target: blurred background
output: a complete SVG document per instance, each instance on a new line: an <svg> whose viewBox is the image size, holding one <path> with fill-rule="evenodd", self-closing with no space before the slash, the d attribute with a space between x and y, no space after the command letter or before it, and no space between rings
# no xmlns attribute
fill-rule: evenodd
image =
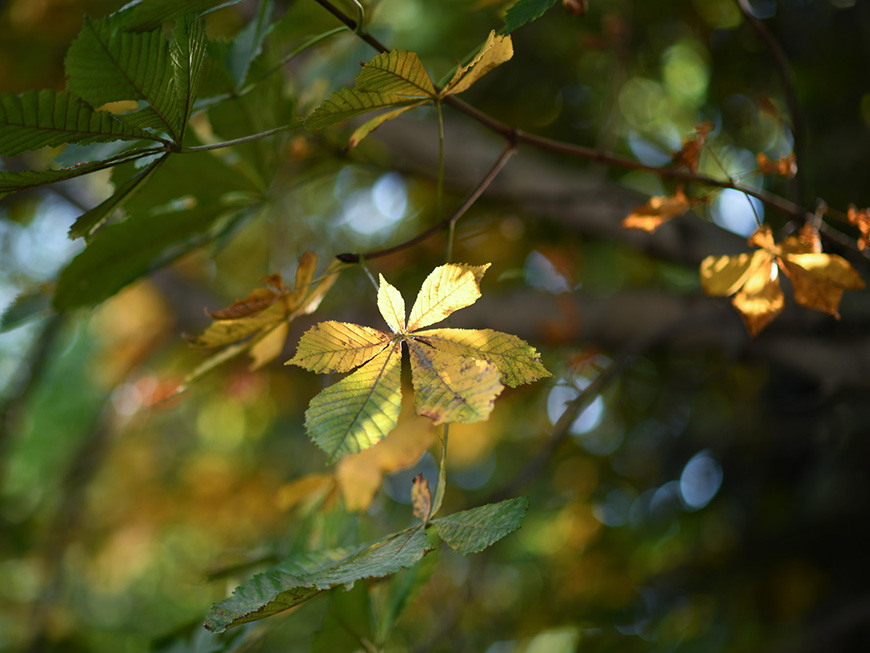
<svg viewBox="0 0 870 653"><path fill-rule="evenodd" d="M757 214L781 236L794 228L784 217L727 190L651 235L621 230L620 220L650 195L671 194L675 187L652 174L614 169L523 147L488 192L458 224L455 261L491 264L477 305L456 314L453 326L502 329L536 345L554 378L503 393L489 422L451 428L446 512L462 510L501 496L528 495L531 504L523 528L483 553L466 558L441 550L425 586L397 624L386 650L522 652L601 651L870 651L869 469L870 457L870 302L864 291L845 294L840 321L791 306L760 337L751 340L728 300L702 296L696 267L705 255L743 251ZM303 431L306 404L330 379L280 364L291 356L298 338L315 320L340 319L382 328L371 284L359 268L345 270L317 313L293 323L282 358L253 373L241 358L219 368L178 398L168 399L181 380L208 355L182 339L207 327L207 313L243 297L271 272L292 280L299 255L313 249L324 267L337 253L370 251L402 242L434 224L438 145L435 112L421 108L382 128L354 151L345 149L350 126L291 134L225 153L224 163L268 177L268 203L238 229L126 288L96 308L11 322L0 342L0 651L335 651L320 628L335 629L335 596L325 595L280 616L215 637L200 628L206 612L252 574L292 553L371 540L411 524L410 487L417 472L437 482L437 431L409 413L378 453L330 467ZM477 108L531 133L619 153L651 165L664 165L702 120L714 124L700 171L775 192L812 208L820 197L832 208L830 225L845 236L824 246L850 260L868 281L868 265L844 216L847 205L870 206L870 5L859 0L755 0L750 9L780 44L792 66L801 113L796 125L775 58L734 0L590 0L585 16L573 16L560 6L513 33L515 56L462 96ZM65 236L75 217L112 193L112 174L105 172L0 199L0 307L26 292L45 302L57 274L83 247ZM497 0L377 0L367 3L368 29L390 47L416 51L436 81L501 25L508 3ZM83 14L105 16L122 4L97 0L8 0L0 3L0 92L64 88L63 55L80 28ZM374 51L347 32L325 41L289 62L235 134L216 116L194 118L197 134L246 135L269 110L281 121L309 114L330 92L351 81ZM447 210L452 211L495 161L503 143L468 118L446 109ZM261 58L264 66L338 23L312 0L276 2L276 24ZM444 262L444 239L440 236L370 263L410 300L430 270ZM257 2L243 2L208 15L209 37L230 40L257 11ZM562 442L547 435L567 404L593 382L600 388ZM755 175L758 151L776 159L796 150L801 173L794 181ZM10 170L44 167L61 152L52 149L0 164ZM357 589L375 606L390 580ZM167 189L173 171L167 164L152 184ZM542 450L549 453L540 469L526 467ZM149 209L147 196L126 210Z"/></svg>

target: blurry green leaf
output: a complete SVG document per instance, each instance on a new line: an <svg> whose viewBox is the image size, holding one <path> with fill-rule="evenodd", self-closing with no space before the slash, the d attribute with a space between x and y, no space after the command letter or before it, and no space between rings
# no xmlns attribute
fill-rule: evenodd
<svg viewBox="0 0 870 653"><path fill-rule="evenodd" d="M425 102L420 102L382 113L369 120L355 130L349 140L348 147L355 147L365 138L382 124L398 117L409 110L422 106Z"/></svg>
<svg viewBox="0 0 870 653"><path fill-rule="evenodd" d="M187 14L203 14L213 10L238 3L243 0L133 0L113 15L126 29L133 31L148 31L160 27L164 22L168 22Z"/></svg>
<svg viewBox="0 0 870 653"><path fill-rule="evenodd" d="M114 294L123 287L148 273L165 265L187 252L217 236L222 227L228 226L231 218L246 210L245 207L213 205L185 211L174 211L145 218L133 218L107 227L99 231L85 250L75 257L65 269L61 271L53 301L55 308L64 310L97 304Z"/></svg>
<svg viewBox="0 0 870 653"><path fill-rule="evenodd" d="M352 653L361 649L360 639L372 641L371 604L369 590L366 583L354 583L353 588L346 591L341 588L332 589L329 596L329 606L323 623L312 639L311 653L339 653L346 651Z"/></svg>
<svg viewBox="0 0 870 653"><path fill-rule="evenodd" d="M168 153L153 162L149 166L120 185L112 195L99 205L81 215L70 228L68 236L72 239L90 236L99 228L115 209L120 207L141 188L170 155Z"/></svg>
<svg viewBox="0 0 870 653"><path fill-rule="evenodd" d="M267 617L295 606L326 590L343 585L350 586L360 579L386 576L416 563L433 547L421 528L413 528L352 549L337 549L306 554L288 559L265 573L259 574L235 590L232 597L214 606L205 623L206 629L219 633L228 628Z"/></svg>
<svg viewBox="0 0 870 653"><path fill-rule="evenodd" d="M385 437L396 426L401 409L401 343L394 343L347 377L325 389L313 398L306 413L306 427L312 440L327 453L331 463L347 453L356 453L374 445Z"/></svg>
<svg viewBox="0 0 870 653"><path fill-rule="evenodd" d="M183 140L186 127L192 111L198 88L207 42L205 31L205 23L202 19L186 16L179 20L172 34L173 38L170 48L170 55L177 107L179 118L178 128L179 132L178 143Z"/></svg>
<svg viewBox="0 0 870 653"><path fill-rule="evenodd" d="M376 109L412 104L417 105L423 100L434 99L436 95L434 85L416 53L402 50L394 50L390 52L380 54L364 65L352 88L344 88L334 93L317 108L306 121L306 128L313 130L323 128Z"/></svg>
<svg viewBox="0 0 870 653"><path fill-rule="evenodd" d="M4 309L0 323L0 333L15 329L41 314L45 314L50 309L52 288L48 285L44 285L32 290L18 295L13 302Z"/></svg>
<svg viewBox="0 0 870 653"><path fill-rule="evenodd" d="M534 21L545 13L559 2L559 0L519 0L509 8L505 16L505 32L508 33L525 24Z"/></svg>
<svg viewBox="0 0 870 653"><path fill-rule="evenodd" d="M122 118L129 124L159 128L170 133L175 143L180 143L182 116L178 104L173 69L170 64L169 47L160 29L141 34L124 32L113 19L96 20L86 16L81 31L68 50L65 61L69 89L94 106L122 100L145 100L150 105L143 111Z"/></svg>
<svg viewBox="0 0 870 653"><path fill-rule="evenodd" d="M13 156L43 147L71 143L83 144L122 140L145 140L165 142L161 139L142 130L123 123L107 112L98 112L69 92L45 90L39 92L31 91L20 94L0 93L0 155Z"/></svg>
<svg viewBox="0 0 870 653"><path fill-rule="evenodd" d="M406 608L419 594L426 585L433 574L438 558L438 550L436 549L412 567L399 571L390 578L388 594L382 610L377 616L376 623L376 643L382 645L386 643L396 623Z"/></svg>
<svg viewBox="0 0 870 653"><path fill-rule="evenodd" d="M251 63L260 53L265 39L269 31L270 25L274 12L274 0L261 0L255 18L248 23L232 41L229 51L229 69L235 81L235 89L240 89L246 80Z"/></svg>
<svg viewBox="0 0 870 653"><path fill-rule="evenodd" d="M520 527L528 507L528 499L523 496L494 504L490 504L451 515L435 519L431 522L443 540L454 550L462 555L481 551Z"/></svg>

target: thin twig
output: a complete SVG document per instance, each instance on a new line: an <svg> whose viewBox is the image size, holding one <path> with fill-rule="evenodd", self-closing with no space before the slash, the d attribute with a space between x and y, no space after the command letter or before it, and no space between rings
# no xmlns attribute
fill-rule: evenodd
<svg viewBox="0 0 870 653"><path fill-rule="evenodd" d="M302 126L302 120L292 123L254 134L227 141L206 145L189 147L178 150L177 153L182 154L192 153L211 150L220 149L261 139L275 134Z"/></svg>
<svg viewBox="0 0 870 653"><path fill-rule="evenodd" d="M383 257L402 250L422 242L431 236L445 229L455 227L456 222L462 217L480 196L491 184L502 169L517 150L513 145L508 145L502 152L499 158L481 181L451 217L443 220L409 240L388 248L363 254L355 253L345 253L335 256L339 260L346 263L357 263L363 259L370 259Z"/></svg>
<svg viewBox="0 0 870 653"><path fill-rule="evenodd" d="M780 45L763 23L752 12L747 0L736 0L746 20L764 42L772 55L783 84L792 124L793 147L797 164L797 172L793 189L793 198L796 202L805 200L804 195L805 187L803 171L804 156L803 147L803 122L802 113L796 90L796 79L786 56Z"/></svg>

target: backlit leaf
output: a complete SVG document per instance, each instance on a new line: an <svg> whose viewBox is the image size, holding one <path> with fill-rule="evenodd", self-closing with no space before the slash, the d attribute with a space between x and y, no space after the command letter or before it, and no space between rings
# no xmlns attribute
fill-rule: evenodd
<svg viewBox="0 0 870 653"><path fill-rule="evenodd" d="M461 93L468 89L489 71L507 61L513 56L513 48L510 36L498 35L492 30L480 51L470 63L458 70L442 91L442 96Z"/></svg>
<svg viewBox="0 0 870 653"><path fill-rule="evenodd" d="M379 285L377 301L378 305L378 309L393 333L404 333L406 326L406 316L404 299L397 289L388 283L381 274L379 277Z"/></svg>
<svg viewBox="0 0 870 653"><path fill-rule="evenodd" d="M65 62L69 89L94 106L98 106L120 100L143 100L148 102L149 108L159 120L159 127L171 134L174 141L179 142L182 117L177 100L175 79L170 61L168 44L159 29L144 33L129 33L119 29L117 22L111 19L97 20L86 16L82 29L68 50ZM133 124L155 126L154 122L140 120Z"/></svg>
<svg viewBox="0 0 870 653"><path fill-rule="evenodd" d="M765 251L758 251L753 253L744 253L733 256L708 256L702 262L700 268L700 276L702 288L706 294L714 296L730 296L734 294L745 284L747 280L764 262L768 257Z"/></svg>
<svg viewBox="0 0 870 653"><path fill-rule="evenodd" d="M844 289L862 289L866 285L851 265L841 256L815 253L788 255L784 260L787 272L791 280L796 303L811 309L826 313L839 318L838 309Z"/></svg>
<svg viewBox="0 0 870 653"><path fill-rule="evenodd" d="M447 354L483 360L495 366L501 374L501 382L511 387L532 382L552 375L540 363L540 356L535 349L516 336L492 330L448 329L435 329L437 330L418 331L414 333L415 338L424 342Z"/></svg>
<svg viewBox="0 0 870 653"><path fill-rule="evenodd" d="M419 105L421 100L435 99L435 89L429 76L416 54L408 51L396 50L380 54L365 64L352 89L344 88L334 93L317 108L305 122L305 127L312 130L323 128L376 109L408 105Z"/></svg>
<svg viewBox="0 0 870 653"><path fill-rule="evenodd" d="M634 208L631 214L623 220L622 225L625 228L642 230L651 233L664 223L687 212L691 207L691 202L679 188L674 196L659 196L651 198L648 202Z"/></svg>
<svg viewBox="0 0 870 653"><path fill-rule="evenodd" d="M8 93L0 93L0 156L14 156L44 147L70 143L84 144L122 140L133 141L138 140L161 141L163 140L140 129L125 124L107 112L98 112L70 92L43 90L25 92L19 95ZM60 171L51 171L55 177L61 177ZM0 176L0 193L5 189ZM4 177L12 173L4 172Z"/></svg>
<svg viewBox="0 0 870 653"><path fill-rule="evenodd" d="M733 304L740 313L750 335L755 336L779 315L784 307L784 297L777 276L771 277L775 272L774 261L768 256L749 278L733 299Z"/></svg>
<svg viewBox="0 0 870 653"><path fill-rule="evenodd" d="M439 322L457 310L471 305L481 296L479 283L490 264L479 266L448 264L437 268L426 278L411 310L407 327L408 331L413 331Z"/></svg>
<svg viewBox="0 0 870 653"><path fill-rule="evenodd" d="M198 88L207 44L204 20L191 16L185 16L179 20L172 34L173 39L170 48L170 57L172 65L172 74L175 92L176 109L177 115L178 143L182 142L188 121L192 111Z"/></svg>
<svg viewBox="0 0 870 653"><path fill-rule="evenodd" d="M352 586L357 580L386 576L416 563L432 548L422 528L414 528L350 549L337 549L310 553L290 558L264 573L256 575L248 582L236 588L231 598L213 606L204 625L211 632L220 633L231 627L265 618L304 602L321 592L339 586Z"/></svg>
<svg viewBox="0 0 870 653"><path fill-rule="evenodd" d="M272 329L257 339L252 345L249 350L249 354L252 360L250 367L251 370L256 370L279 357L283 350L289 329L289 322L285 320L280 322Z"/></svg>
<svg viewBox="0 0 870 653"><path fill-rule="evenodd" d="M503 389L497 368L484 361L450 355L432 347L409 341L412 375L417 413L431 418L436 425L446 422L462 422L466 423L486 420L493 409L494 399Z"/></svg>
<svg viewBox="0 0 870 653"><path fill-rule="evenodd" d="M451 515L435 519L431 523L436 529L441 538L454 550L462 555L481 551L520 527L528 507L528 499L523 496L513 499L468 510Z"/></svg>
<svg viewBox="0 0 870 653"><path fill-rule="evenodd" d="M356 129L349 140L348 146L352 148L359 144L361 141L382 124L396 118L406 112L423 105L423 101L390 111L387 111L371 119Z"/></svg>
<svg viewBox="0 0 870 653"><path fill-rule="evenodd" d="M345 454L358 452L373 445L385 437L396 425L401 407L401 352L399 343L394 343L347 377L327 388L313 398L306 413L306 425L310 438L329 455L329 461L333 462Z"/></svg>
<svg viewBox="0 0 870 653"><path fill-rule="evenodd" d="M301 338L294 357L287 362L318 373L331 372L348 372L368 361L385 349L391 340L390 336L373 328L338 321L323 321L311 327Z"/></svg>

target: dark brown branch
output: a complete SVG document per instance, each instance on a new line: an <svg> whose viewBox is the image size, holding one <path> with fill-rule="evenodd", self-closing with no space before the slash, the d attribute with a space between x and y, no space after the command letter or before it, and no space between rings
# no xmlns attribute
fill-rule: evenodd
<svg viewBox="0 0 870 653"><path fill-rule="evenodd" d="M348 16L342 11L336 7L328 0L317 0L315 1L327 10L341 22L355 32L365 41L381 53L388 51L388 48L381 43L364 29L357 30L357 22Z"/></svg>
<svg viewBox="0 0 870 653"><path fill-rule="evenodd" d="M805 200L804 193L805 189L804 176L802 172L805 161L803 147L803 122L802 113L797 95L795 77L785 54L778 42L762 22L752 12L748 0L737 0L739 7L748 23L765 43L773 58L783 84L792 124L793 146L797 163L797 173L794 186L794 198L798 201Z"/></svg>
<svg viewBox="0 0 870 653"><path fill-rule="evenodd" d="M389 248L363 254L355 253L345 253L335 256L339 260L346 263L358 263L362 259L366 260L383 257L402 250L422 242L431 236L454 225L468 210L481 195L492 183L516 151L515 145L508 145L502 152L499 158L485 176L451 217L443 220L437 224L409 240Z"/></svg>

